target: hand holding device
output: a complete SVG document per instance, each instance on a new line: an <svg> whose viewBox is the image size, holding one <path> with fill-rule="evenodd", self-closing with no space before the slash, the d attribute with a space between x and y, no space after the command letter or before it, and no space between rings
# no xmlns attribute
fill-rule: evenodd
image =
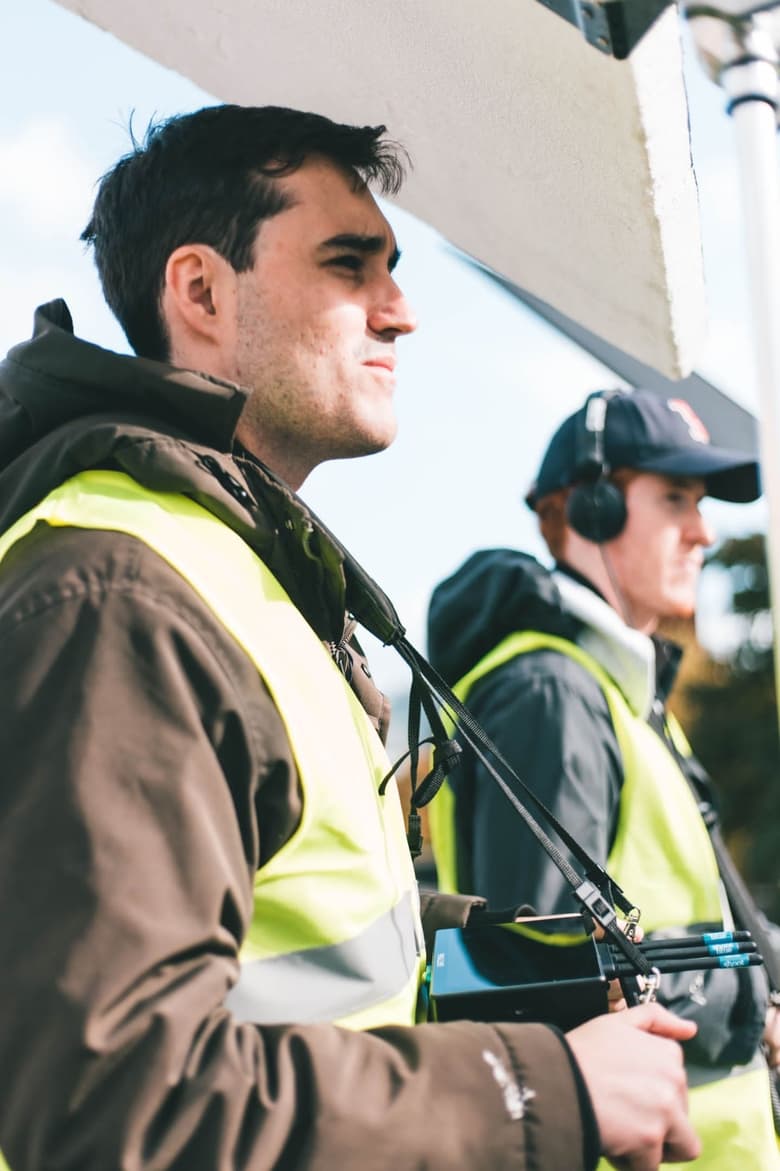
<svg viewBox="0 0 780 1171"><path fill-rule="evenodd" d="M696 1158L700 1152L700 1143L687 1117L687 1089L681 1050L677 1042L689 1039L697 1031L694 1023L675 1016L657 1004L647 1004L613 1015L596 1017L565 1035L579 1065L589 1091L600 1132L603 1152L620 1171L655 1171L661 1162L680 1162Z"/></svg>

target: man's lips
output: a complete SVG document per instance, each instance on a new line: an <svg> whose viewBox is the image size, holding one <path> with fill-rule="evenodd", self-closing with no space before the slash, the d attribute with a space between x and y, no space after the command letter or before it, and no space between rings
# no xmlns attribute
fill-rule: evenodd
<svg viewBox="0 0 780 1171"><path fill-rule="evenodd" d="M674 568L676 573L683 575L699 574L702 568L702 564L700 560L687 559L677 563Z"/></svg>
<svg viewBox="0 0 780 1171"><path fill-rule="evenodd" d="M393 373L395 369L395 357L391 355L387 355L368 359L363 362L364 365L375 368L381 368Z"/></svg>

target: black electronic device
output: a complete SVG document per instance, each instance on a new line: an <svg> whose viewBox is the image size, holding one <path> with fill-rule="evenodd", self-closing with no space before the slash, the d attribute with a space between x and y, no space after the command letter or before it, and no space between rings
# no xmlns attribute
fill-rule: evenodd
<svg viewBox="0 0 780 1171"><path fill-rule="evenodd" d="M637 987L635 971L612 942L598 940L586 931L581 914L526 918L508 924L446 929L436 933L429 985L431 1019L439 1021L466 1019L485 1021L546 1021L566 1030L608 1010L609 983L618 979L630 996ZM663 972L751 966L763 962L748 932L721 931L700 935L646 940L638 946L659 977Z"/></svg>
<svg viewBox="0 0 780 1171"><path fill-rule="evenodd" d="M602 390L589 395L577 421L575 440L575 468L574 483L566 502L566 513L569 524L582 537L599 545L617 537L624 527L627 517L625 498L620 488L608 478L610 469L606 460L605 445L605 431L609 402L619 391Z"/></svg>
<svg viewBox="0 0 780 1171"><path fill-rule="evenodd" d="M567 1029L607 1010L608 980L603 970L603 961L592 935L586 934L580 914L503 925L440 930L436 933L430 980L430 1002L434 1020L468 1019L488 1021L503 1020L545 1020Z"/></svg>

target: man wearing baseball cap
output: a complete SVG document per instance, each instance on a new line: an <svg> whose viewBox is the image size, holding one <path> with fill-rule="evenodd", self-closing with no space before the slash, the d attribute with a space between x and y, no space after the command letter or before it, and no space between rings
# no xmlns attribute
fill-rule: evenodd
<svg viewBox="0 0 780 1171"><path fill-rule="evenodd" d="M679 935L724 929L733 923L702 809L709 801L708 780L665 706L682 652L656 633L662 619L692 616L704 549L714 537L699 508L703 496L748 503L760 494L757 462L750 455L713 446L702 422L686 401L641 391L597 391L553 435L526 501L535 512L555 565L550 571L531 557L508 548L479 551L434 591L429 616L430 660L458 692L520 776L641 910L645 934ZM771 1060L779 1060L777 1008L770 1008L763 969L747 967L663 976L662 999L679 1014L697 1020L698 1032L686 1048L691 1117L703 1144L699 1166L710 1171L769 1171L780 1166L761 1039L769 1043ZM442 888L477 891L497 907L528 900L544 915L578 910L568 885L475 759L467 758L431 807L432 834Z"/></svg>

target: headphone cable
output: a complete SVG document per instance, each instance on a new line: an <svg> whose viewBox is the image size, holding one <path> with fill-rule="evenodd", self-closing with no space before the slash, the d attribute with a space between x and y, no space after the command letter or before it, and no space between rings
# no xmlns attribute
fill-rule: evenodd
<svg viewBox="0 0 780 1171"><path fill-rule="evenodd" d="M605 570L617 602L620 615L627 626L636 630L632 620L630 605L618 581L604 544L598 542L598 547Z"/></svg>

